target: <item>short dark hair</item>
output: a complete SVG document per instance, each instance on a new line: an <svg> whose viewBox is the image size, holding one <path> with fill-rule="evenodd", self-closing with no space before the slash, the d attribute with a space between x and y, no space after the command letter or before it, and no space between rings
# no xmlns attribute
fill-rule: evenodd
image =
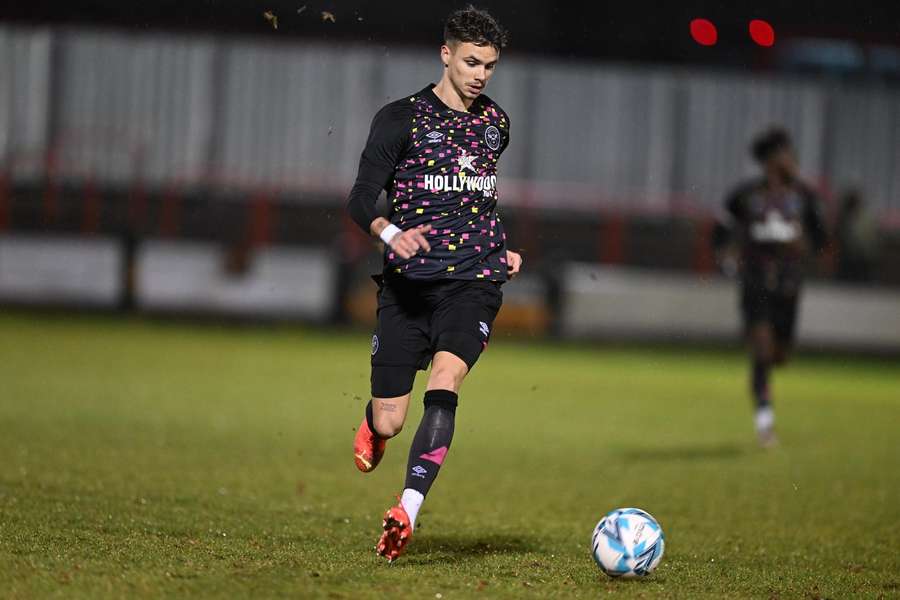
<svg viewBox="0 0 900 600"><path fill-rule="evenodd" d="M755 137L750 148L753 158L760 164L765 163L767 159L777 152L783 149L792 147L792 142L789 134L786 129L780 126L772 126Z"/></svg>
<svg viewBox="0 0 900 600"><path fill-rule="evenodd" d="M497 21L494 17L485 10L477 8L470 4L466 7L455 11L449 15L445 23L444 32L445 43L458 42L466 42L481 46L489 45L499 50L505 47L508 41L508 33Z"/></svg>

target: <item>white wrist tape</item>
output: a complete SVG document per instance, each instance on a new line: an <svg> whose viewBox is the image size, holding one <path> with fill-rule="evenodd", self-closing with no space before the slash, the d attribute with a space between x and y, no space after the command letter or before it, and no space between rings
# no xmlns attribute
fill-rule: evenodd
<svg viewBox="0 0 900 600"><path fill-rule="evenodd" d="M390 224L384 228L380 234L380 238L387 244L389 244L392 238L397 234L401 232L400 228L393 224Z"/></svg>

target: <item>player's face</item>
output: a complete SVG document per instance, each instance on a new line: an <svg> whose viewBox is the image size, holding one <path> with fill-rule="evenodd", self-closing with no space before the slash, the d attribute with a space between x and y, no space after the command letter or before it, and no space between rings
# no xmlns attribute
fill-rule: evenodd
<svg viewBox="0 0 900 600"><path fill-rule="evenodd" d="M787 183L793 182L797 177L799 167L795 153L791 147L786 147L775 153L769 160L770 167Z"/></svg>
<svg viewBox="0 0 900 600"><path fill-rule="evenodd" d="M480 46L467 42L455 42L441 47L441 57L446 67L445 71L453 87L459 92L462 97L473 100L484 90L494 71L499 57L499 51L491 45Z"/></svg>

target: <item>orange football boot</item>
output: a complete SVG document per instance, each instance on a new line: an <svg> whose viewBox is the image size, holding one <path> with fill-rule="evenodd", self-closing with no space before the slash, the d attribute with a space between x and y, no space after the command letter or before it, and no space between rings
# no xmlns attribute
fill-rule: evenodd
<svg viewBox="0 0 900 600"><path fill-rule="evenodd" d="M354 441L354 460L358 469L363 472L369 472L375 469L381 460L384 454L386 445L386 440L373 432L369 427L366 419L364 418L356 433Z"/></svg>
<svg viewBox="0 0 900 600"><path fill-rule="evenodd" d="M412 535L412 529L409 517L399 500L397 505L389 509L385 514L383 522L383 532L375 549L378 555L386 557L390 563L397 559L403 552Z"/></svg>

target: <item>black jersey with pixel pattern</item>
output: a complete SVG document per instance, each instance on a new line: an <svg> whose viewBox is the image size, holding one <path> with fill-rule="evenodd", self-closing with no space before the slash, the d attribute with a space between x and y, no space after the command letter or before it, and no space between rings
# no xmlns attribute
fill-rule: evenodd
<svg viewBox="0 0 900 600"><path fill-rule="evenodd" d="M376 114L360 163L359 174L350 198L351 212L359 225L366 231L374 216L374 203L381 188L387 191L390 222L404 231L424 224L433 227L427 236L431 249L405 261L385 247L385 273L415 280L455 279L505 281L507 277L505 233L497 209L497 162L509 142L509 118L502 109L485 95L478 96L466 112L450 109L434 94L432 84L421 91L386 105ZM371 211L357 217L362 202Z"/></svg>
<svg viewBox="0 0 900 600"><path fill-rule="evenodd" d="M743 278L748 283L764 280L783 282L771 285L792 287L799 284L801 260L809 246L817 252L822 250L826 242L826 234L817 196L811 188L799 182L777 192L770 189L763 178L739 185L726 199L725 206L737 235L741 249Z"/></svg>

